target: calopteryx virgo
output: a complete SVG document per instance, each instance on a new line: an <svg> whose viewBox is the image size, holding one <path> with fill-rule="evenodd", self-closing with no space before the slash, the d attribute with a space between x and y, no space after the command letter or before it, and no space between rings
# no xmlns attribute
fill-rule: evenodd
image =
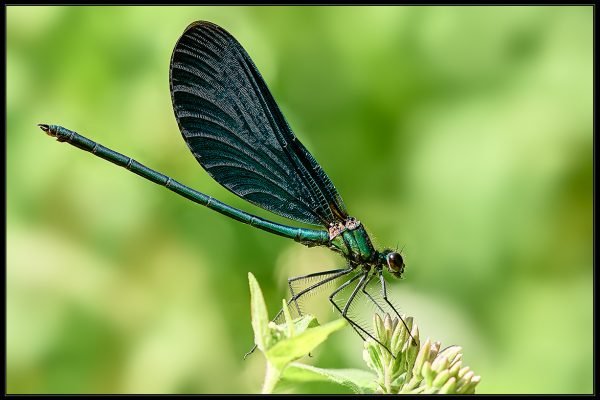
<svg viewBox="0 0 600 400"><path fill-rule="evenodd" d="M202 167L221 185L247 201L278 215L322 228L312 229L289 226L273 222L232 207L182 184L127 157L61 126L40 124L41 129L61 142L66 142L131 171L184 197L234 219L271 233L291 239L308 246L325 246L343 256L346 261L345 267L288 279L291 295L289 304L294 304L298 314L302 314L298 302L310 292L331 282L345 280L331 292L328 299L363 339L367 336L376 340L365 325L350 317L350 307L360 295L383 312L386 307L402 319L395 307L388 299L383 270L395 277L402 277L405 265L402 256L393 249L376 250L361 222L349 214L338 192L319 164L293 133L255 65L238 41L221 27L207 21L199 21L188 26L174 48L170 64L170 91L176 119L185 142ZM378 282L380 300L366 289L371 281ZM301 281L311 282L306 288L294 291L294 284ZM348 291L347 298L341 299L342 291Z"/></svg>

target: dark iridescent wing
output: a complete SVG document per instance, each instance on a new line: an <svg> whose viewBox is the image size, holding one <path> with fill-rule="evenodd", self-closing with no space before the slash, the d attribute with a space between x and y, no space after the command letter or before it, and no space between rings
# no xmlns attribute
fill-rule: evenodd
<svg viewBox="0 0 600 400"><path fill-rule="evenodd" d="M313 157L294 135L256 67L242 46L227 32L215 24L199 21L189 26L176 44L171 60L170 77L171 93L176 119L186 143L203 168L219 183L237 195L254 204L279 215L310 224L326 226L337 221L345 221L347 214L344 204L331 181Z"/></svg>

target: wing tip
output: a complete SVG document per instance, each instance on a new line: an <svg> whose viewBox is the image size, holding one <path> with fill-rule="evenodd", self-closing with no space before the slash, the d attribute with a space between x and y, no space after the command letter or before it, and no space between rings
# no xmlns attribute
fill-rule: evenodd
<svg viewBox="0 0 600 400"><path fill-rule="evenodd" d="M184 30L184 34L191 30L192 29L198 27L211 27L216 28L220 30L223 30L223 28L216 24L212 22L204 20L197 20L188 25Z"/></svg>

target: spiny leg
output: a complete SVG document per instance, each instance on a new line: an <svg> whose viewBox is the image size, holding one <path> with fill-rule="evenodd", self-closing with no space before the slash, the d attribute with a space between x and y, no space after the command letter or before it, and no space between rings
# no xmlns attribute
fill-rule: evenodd
<svg viewBox="0 0 600 400"><path fill-rule="evenodd" d="M303 295L321 286L353 271L355 269L352 267L342 269L338 269L318 272L292 278L287 281L293 281L325 275L334 274L330 277L322 280L302 290L296 294L293 294L291 298L287 301L288 306L294 301L297 305L297 300ZM284 312L282 308L276 315L273 319L275 322L279 316Z"/></svg>
<svg viewBox="0 0 600 400"><path fill-rule="evenodd" d="M332 274L349 270L344 268L345 269L337 269L317 272L295 277L288 278L288 286L290 291L291 297L290 301L288 301L288 305L290 304L295 295L292 285L292 283L299 280L311 278L325 275ZM299 316L302 316L302 312L299 306L296 298L294 302ZM281 309L273 320L274 322L278 318L283 311L283 309Z"/></svg>
<svg viewBox="0 0 600 400"><path fill-rule="evenodd" d="M370 299L381 312L383 316L385 313L384 309L379 305L379 304L367 291L368 284L369 284L371 280L375 277L376 273L376 271L374 271L369 278L362 288L362 292Z"/></svg>
<svg viewBox="0 0 600 400"><path fill-rule="evenodd" d="M358 331L361 331L388 351L393 358L396 358L387 347L366 330L347 316L347 312L351 304L359 290L363 288L367 278L370 272L367 272L363 274L358 274L334 291L330 296L330 301L342 316L344 318L349 322L354 329L359 335L363 341L365 340L364 336ZM359 277L361 277L361 279L351 294L346 303L343 310L335 303L334 298L338 293L351 283Z"/></svg>
<svg viewBox="0 0 600 400"><path fill-rule="evenodd" d="M411 331L404 320L393 305L388 299L387 296L387 292L386 283L383 274L382 270L380 270L379 273L379 278L380 278L382 294L383 298L388 305L395 313L402 323L403 324L412 340L413 344L416 344L416 340L414 338L411 333Z"/></svg>
<svg viewBox="0 0 600 400"><path fill-rule="evenodd" d="M287 303L288 307L293 301L297 304L297 300L303 295L316 288L324 284L336 279L353 271L355 267L351 267L344 269L337 269L313 273L301 276L288 279L289 284L293 281L298 280L305 278L310 278L330 274L335 274L330 277L316 283L312 285L293 295ZM257 347L256 343L249 352L244 355L244 359L255 351ZM275 316L271 321L276 321L283 312L282 308Z"/></svg>
<svg viewBox="0 0 600 400"><path fill-rule="evenodd" d="M335 270L318 272L296 277L292 277L288 279L288 286L293 299L295 294L292 283L299 280L312 278L312 277L325 275L333 273L340 271L345 271L345 269L337 269ZM301 309L299 306L297 298L294 301L295 306L300 318L303 314ZM276 321L280 316L284 309L281 309L272 321ZM307 353L309 357L312 357L311 353ZM290 305L291 299L288 303L288 307Z"/></svg>
<svg viewBox="0 0 600 400"><path fill-rule="evenodd" d="M330 274L338 272L347 271L347 269L334 269L336 270L325 271L294 277L288 279L288 283L289 289L292 297L288 303L288 307L293 299L297 311L300 318L303 314L301 308L299 307L298 300L301 294L308 292L314 288L321 286L321 283L327 283L336 278L322 282L312 287L308 288L302 293L296 297L293 288L292 283L299 280L311 278ZM274 318L273 321L276 321L280 316L283 311L282 308ZM307 353L309 357L312 357L311 353Z"/></svg>
<svg viewBox="0 0 600 400"><path fill-rule="evenodd" d="M329 299L338 311L338 312L342 313L342 311L337 305L333 299L336 295L353 282L360 277L361 277L361 274L357 274L357 275L353 277L344 283L339 287L330 295ZM352 321L348 318L346 316L342 315L347 321L349 321L351 326L364 342L365 338L360 332L355 326L353 321Z"/></svg>
<svg viewBox="0 0 600 400"><path fill-rule="evenodd" d="M296 279L294 278L289 278L288 281L288 285L291 296L293 298L295 294L293 289L292 282ZM297 300L295 300L294 303L299 316L302 316L302 313L299 307Z"/></svg>
<svg viewBox="0 0 600 400"><path fill-rule="evenodd" d="M362 277L362 278L357 285L346 302L344 309L340 311L343 317L347 319L352 325L359 329L368 336L379 344L388 351L393 358L396 358L387 347L359 324L347 317L347 313L350 306L359 290L359 289L363 290L365 286L367 277L369 273L367 271ZM358 334L364 339L362 335Z"/></svg>

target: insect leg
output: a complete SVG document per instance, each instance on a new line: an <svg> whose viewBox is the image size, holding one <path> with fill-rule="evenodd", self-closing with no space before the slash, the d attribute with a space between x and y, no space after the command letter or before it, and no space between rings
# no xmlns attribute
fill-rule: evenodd
<svg viewBox="0 0 600 400"><path fill-rule="evenodd" d="M341 285L328 297L330 301L338 311L338 312L342 313L342 311L338 305L337 305L333 299L334 297L346 287L361 276L361 274L358 274L352 278ZM345 319L349 321L352 327L361 338L364 342L364 337L360 332L355 326L353 321L350 320L343 315L342 315Z"/></svg>
<svg viewBox="0 0 600 400"><path fill-rule="evenodd" d="M330 296L330 301L341 314L343 318L347 320L364 342L365 339L363 335L358 331L360 331L379 344L384 348L395 358L395 357L387 347L366 330L347 316L347 312L358 291L363 288L369 273L369 272L362 274L358 274L339 287ZM352 292L342 311L333 298L339 293L347 286L357 279L357 278L361 277L361 279Z"/></svg>
<svg viewBox="0 0 600 400"><path fill-rule="evenodd" d="M292 278L288 280L289 284L292 281L307 278L325 275L330 274L335 274L330 277L324 279L302 290L296 294L293 294L291 298L287 301L288 307L293 301L297 306L297 301L301 296L318 287L322 285L349 273L353 271L355 267L347 267L349 268L323 271L302 276ZM249 352L244 355L244 359L255 351L257 347L256 343ZM276 321L283 312L282 308L271 321Z"/></svg>
<svg viewBox="0 0 600 400"><path fill-rule="evenodd" d="M380 270L379 273L379 277L381 284L382 297L388 305L395 313L402 323L406 329L413 342L413 344L416 344L416 340L414 338L411 333L411 331L404 320L393 305L388 299L387 296L387 292L386 283L383 274L382 270Z"/></svg>
<svg viewBox="0 0 600 400"><path fill-rule="evenodd" d="M365 284L363 285L362 292L372 301L382 314L386 314L384 310L379 304L367 291L367 287L370 282L375 276L376 272L374 271L369 278Z"/></svg>
<svg viewBox="0 0 600 400"><path fill-rule="evenodd" d="M293 282L304 279L316 277L331 274L349 270L345 268L343 269L337 269L325 271L318 272L290 278L288 280L288 286L292 297L288 303L288 306L293 298L294 299L295 294L292 285ZM299 316L303 316L299 306L297 302L297 298L294 300L295 306ZM274 321L279 317L283 310L281 310L273 320Z"/></svg>

